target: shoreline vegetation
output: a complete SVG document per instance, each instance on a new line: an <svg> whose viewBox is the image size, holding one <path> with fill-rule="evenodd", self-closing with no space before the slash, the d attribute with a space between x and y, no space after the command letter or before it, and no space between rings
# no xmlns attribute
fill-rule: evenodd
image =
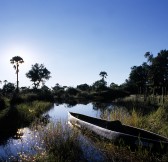
<svg viewBox="0 0 168 162"><path fill-rule="evenodd" d="M45 117L41 116L44 112L50 109L53 105L54 104L50 102L38 101L33 101L33 102L21 104L16 105L12 107L9 107L1 111L0 112L0 131L1 137L0 142L1 146L2 144L5 145L7 141L10 137L18 139L21 137L17 137L17 130L25 127L29 127L33 121L38 120L36 119L43 121L43 122L47 122L48 119Z"/></svg>
<svg viewBox="0 0 168 162"><path fill-rule="evenodd" d="M40 132L39 135L40 141L44 141L42 149L43 151L38 153L34 156L30 155L21 155L23 161L25 157L30 160L34 159L36 161L52 161L54 157L55 161L88 161L85 159L83 150L80 146L82 145L85 146L85 150L87 150L87 145L83 144L80 140L80 130L76 129L71 129L65 125L65 123L58 122L56 125L52 123L46 131L41 126L38 131ZM134 152L127 146L122 145L118 146L114 145L112 142L108 142L99 138L98 138L91 133L86 131L82 133L97 149L103 153L103 157L105 161L133 161L137 162L144 161L154 161L158 162L163 161L163 162L168 160L168 154L161 155L158 153L155 154L147 150L140 148ZM121 109L116 109L112 112L110 114L111 119L115 120L116 119L120 119L123 123L128 124L135 126L141 127L159 134L168 137L167 126L167 120L165 112L166 112L165 107L162 106L157 109L146 115L141 115L134 109L129 113L121 107ZM90 159L94 159L94 155L92 152L89 153ZM102 118L107 119L107 111ZM128 116L122 116L126 114Z"/></svg>
<svg viewBox="0 0 168 162"><path fill-rule="evenodd" d="M48 110L52 107L53 103L59 103L60 100L53 100L54 97L50 93L45 97L41 95L45 92L39 92L33 93L27 93L14 95L10 97L1 97L1 103L4 107L0 112L0 127L8 130L12 130L8 128L14 128L13 135L17 132L19 126L21 128L30 125L34 125L34 129L37 128L36 124L31 124L38 120L38 128L40 141L44 142L41 146L42 152L38 150L36 155L26 154L20 154L19 157L22 161L26 161L25 157L30 160L34 159L34 161L46 161L44 160L52 161L53 158L58 159L58 161L64 161L68 159L71 161L87 161L84 156L84 153L80 145L82 145L79 139L80 135L79 130L72 131L68 128L65 129L65 124L63 123L50 124L50 127L46 130L40 122L43 119L38 119L44 112ZM113 108L109 115L108 110L105 110L101 117L102 119L115 120L119 120L123 123L138 127L157 133L166 137L168 137L168 99L165 95L164 99L164 103L160 100L161 96L149 96L144 103L144 96L140 95L130 95L126 97L115 98L112 102L121 106L120 108ZM122 146L116 146L111 143L99 139L86 132L85 135L89 138L94 139L92 141L95 147L103 153L104 158L108 160L123 161L144 161L142 160L151 161L168 161L168 155L160 155L154 154L142 149L132 152L128 147ZM81 102L72 96L69 105L69 107ZM97 99L100 102L91 101L93 102L103 109L105 105ZM90 102L83 98L82 101L87 103ZM78 157L76 152L76 150L80 153ZM53 142L60 144L53 145ZM74 153L71 148L75 147L74 148ZM44 136L43 132L47 133ZM68 150L71 154L67 153ZM65 101L61 101L62 104ZM61 141L56 141L59 139Z"/></svg>

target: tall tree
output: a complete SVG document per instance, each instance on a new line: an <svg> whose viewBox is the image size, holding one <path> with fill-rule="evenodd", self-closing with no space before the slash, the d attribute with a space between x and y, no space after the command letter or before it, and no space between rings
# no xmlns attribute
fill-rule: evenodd
<svg viewBox="0 0 168 162"><path fill-rule="evenodd" d="M105 77L106 78L108 76L107 73L108 72L102 71L98 74L102 77L103 81Z"/></svg>
<svg viewBox="0 0 168 162"><path fill-rule="evenodd" d="M164 94L167 94L168 82L168 50L161 50L157 55L155 58L152 53L148 52L145 53L145 58L147 58L147 64L146 62L144 63L140 66L134 66L131 68L131 72L127 83L124 85L130 86L131 88L131 86L142 89L139 91L143 92L145 90L150 89L153 91L153 95L157 93L159 94L163 93L162 94L164 98Z"/></svg>
<svg viewBox="0 0 168 162"><path fill-rule="evenodd" d="M19 90L18 86L19 86L18 76L19 68L19 64L25 63L24 62L24 61L20 56L16 56L14 57L10 60L11 64L14 64L14 66L13 66L16 71L17 77L17 92Z"/></svg>
<svg viewBox="0 0 168 162"><path fill-rule="evenodd" d="M155 94L155 89L161 93L161 90L163 95L163 91L164 87L166 89L168 85L168 51L166 50L161 50L156 57L152 57L154 56L148 52L145 55L145 56L148 60L149 64L150 68L149 66L148 81L150 86L153 90L153 94Z"/></svg>
<svg viewBox="0 0 168 162"><path fill-rule="evenodd" d="M148 52L146 52L144 56L145 56L146 59L147 57L147 62L152 63L153 59L154 58L152 53Z"/></svg>
<svg viewBox="0 0 168 162"><path fill-rule="evenodd" d="M166 50L161 50L158 54L154 59L152 63L152 67L151 72L152 73L155 86L160 88L161 90L162 88L162 95L163 93L163 89L167 87L168 85L168 51Z"/></svg>
<svg viewBox="0 0 168 162"><path fill-rule="evenodd" d="M48 70L43 64L39 64L37 63L33 65L32 64L32 69L28 71L30 72L26 73L26 77L30 79L31 79L32 83L33 82L35 89L39 87L38 86L41 84L39 83L44 83L45 81L46 80L47 80L51 77L50 74L52 72L48 71Z"/></svg>
<svg viewBox="0 0 168 162"><path fill-rule="evenodd" d="M131 72L129 76L129 82L130 82L136 86L139 90L138 90L140 94L143 92L145 92L148 80L148 77L149 65L148 65L145 63L144 63L140 66L134 66L131 68Z"/></svg>

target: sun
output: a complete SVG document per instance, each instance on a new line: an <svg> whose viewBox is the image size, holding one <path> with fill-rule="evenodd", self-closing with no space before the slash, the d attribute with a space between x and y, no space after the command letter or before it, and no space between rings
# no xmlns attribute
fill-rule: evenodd
<svg viewBox="0 0 168 162"><path fill-rule="evenodd" d="M10 46L4 50L3 55L3 59L5 62L9 62L11 58L15 56L19 56L24 60L24 64L32 64L34 61L34 57L33 50L30 50L32 49L22 45L12 45L14 46Z"/></svg>
<svg viewBox="0 0 168 162"><path fill-rule="evenodd" d="M16 84L16 78L15 71L13 67L14 66L10 61L13 57L18 56L20 56L24 61L24 63L23 64L19 64L19 81L20 86L30 85L29 84L29 79L28 81L25 75L31 68L32 64L36 61L33 56L34 56L35 53L32 47L31 49L30 46L28 46L21 44L17 43L19 44L14 43L16 44L8 44L4 46L0 49L1 61L2 61L0 65L0 70L1 68L0 75L0 80L6 80L9 82Z"/></svg>

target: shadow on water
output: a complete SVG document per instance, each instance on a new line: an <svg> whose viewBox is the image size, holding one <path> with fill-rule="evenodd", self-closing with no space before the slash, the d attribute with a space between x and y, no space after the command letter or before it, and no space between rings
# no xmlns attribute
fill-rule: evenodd
<svg viewBox="0 0 168 162"><path fill-rule="evenodd" d="M15 139L20 139L20 135L18 135L18 130L27 127L29 127L31 123L30 121L26 120L23 119L16 108L15 107L10 107L6 116L0 120L0 145L6 145L9 139L11 138L17 140ZM42 115L38 120L39 123L43 123L43 125L45 125L50 122L49 121L50 116L48 115Z"/></svg>
<svg viewBox="0 0 168 162"><path fill-rule="evenodd" d="M13 138L17 138L17 136L16 136L18 128L21 128L26 126L26 124L24 125L23 123L21 124L18 117L18 112L16 108L14 107L13 107L9 109L7 115L5 117L1 119L0 124L0 145L5 145L7 143L8 139L12 137Z"/></svg>

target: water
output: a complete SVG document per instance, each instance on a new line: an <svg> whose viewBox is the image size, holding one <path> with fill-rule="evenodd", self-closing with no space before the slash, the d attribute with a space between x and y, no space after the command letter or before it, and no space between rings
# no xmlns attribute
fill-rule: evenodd
<svg viewBox="0 0 168 162"><path fill-rule="evenodd" d="M71 112L79 113L90 116L100 118L100 117L102 113L105 109L111 109L113 106L110 104L100 104L90 103L85 105L83 104L78 104L74 106L72 106L65 104L58 105L56 104L46 113L43 115L49 115L50 119L49 117L50 122L64 121L66 122L68 118L68 114L69 110ZM12 137L11 137L2 145L0 145L0 161L8 159L10 155L17 156L18 152L25 152L25 153L30 151L31 147L33 147L36 143L37 142L34 138L36 137L36 132L34 132L28 128L23 128L19 130L21 135L21 138L15 139ZM97 152L97 155L94 157L96 157L100 160L102 158L100 154L100 153ZM90 152L93 152L95 148L93 147L87 148L93 151ZM89 141L86 142L89 144Z"/></svg>
<svg viewBox="0 0 168 162"><path fill-rule="evenodd" d="M56 105L46 113L51 117L51 119L52 121L62 119L60 120L64 120L66 121L68 117L68 112L72 112L79 113L90 116L94 117L98 117L99 118L101 114L99 108L98 110L94 110L93 107L94 106L90 103L86 105L81 104L77 104L77 105L70 108L66 105L68 104Z"/></svg>

